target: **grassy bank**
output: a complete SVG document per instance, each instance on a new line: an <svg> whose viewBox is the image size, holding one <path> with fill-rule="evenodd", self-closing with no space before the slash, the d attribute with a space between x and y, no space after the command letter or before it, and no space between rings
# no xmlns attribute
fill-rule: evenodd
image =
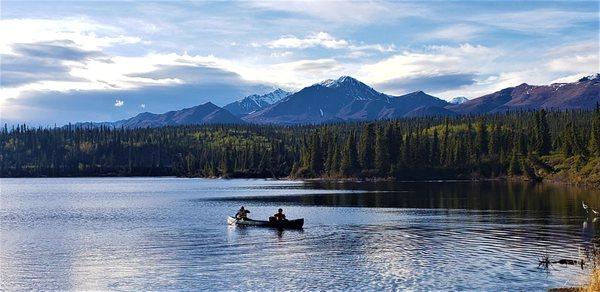
<svg viewBox="0 0 600 292"><path fill-rule="evenodd" d="M556 154L554 155L544 156L539 159L539 161L535 161L531 164L537 176L546 181L570 184L582 186L589 186L600 187L600 157L586 157L579 155L567 157L561 154Z"/></svg>

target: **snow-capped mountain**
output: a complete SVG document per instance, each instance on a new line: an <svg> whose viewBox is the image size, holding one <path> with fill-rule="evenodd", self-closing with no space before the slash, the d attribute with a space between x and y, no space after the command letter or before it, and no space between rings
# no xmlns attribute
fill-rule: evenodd
<svg viewBox="0 0 600 292"><path fill-rule="evenodd" d="M419 91L399 96L393 96L378 92L369 86L351 77L344 76L334 80L326 80L304 88L292 94L279 89L265 95L252 95L221 108L211 103L207 103L194 107L160 114L142 113L132 118L114 122L92 123L81 123L76 125L84 127L110 126L131 128L202 124L236 124L248 122L255 123L290 124L313 124L331 122L376 120L406 117L437 116L451 116L461 114L485 114L518 110L555 109L593 109L600 100L600 74L595 74L571 83L557 83L539 86L524 84L515 87L511 87L457 104L453 104Z"/></svg>
<svg viewBox="0 0 600 292"><path fill-rule="evenodd" d="M461 104L469 100L469 99L465 98L467 97L460 96L458 97L453 98L450 102L452 104Z"/></svg>
<svg viewBox="0 0 600 292"><path fill-rule="evenodd" d="M365 84L349 76L343 76L335 80L326 80L305 88L264 109L243 117L247 122L264 123L297 124L341 121L386 119L399 117L421 106L445 107L448 103L442 100L424 93L420 91L401 96L391 96L377 91Z"/></svg>
<svg viewBox="0 0 600 292"><path fill-rule="evenodd" d="M375 90L371 87L367 85L356 79L349 76L342 76L336 80L330 79L320 82L314 85L320 85L329 88L336 89L344 93L348 97L352 98L356 100L366 100L383 99L387 99L387 95L386 95Z"/></svg>
<svg viewBox="0 0 600 292"><path fill-rule="evenodd" d="M243 116L248 114L265 108L273 104L290 95L292 93L279 89L275 89L277 90L261 95L255 94L247 96L242 99L238 101L233 102L223 107L225 109L229 111L236 116Z"/></svg>

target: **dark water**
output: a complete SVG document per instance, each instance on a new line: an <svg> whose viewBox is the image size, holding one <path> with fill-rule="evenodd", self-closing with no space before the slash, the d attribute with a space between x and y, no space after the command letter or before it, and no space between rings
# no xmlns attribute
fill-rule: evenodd
<svg viewBox="0 0 600 292"><path fill-rule="evenodd" d="M549 270L538 268L538 259L547 254L554 259L583 259L599 225L591 219L587 219L580 201L600 210L600 192L559 186L498 183L332 183L248 180L216 180L161 178L66 178L62 179L1 179L0 205L0 289L43 289L198 290L328 289L345 290L405 289L422 290L543 290L549 287L573 286L585 280L588 268L554 265ZM226 216L234 213L242 204L251 210L253 218L267 218L281 205L289 218L305 217L306 224L303 231L280 231L270 229L230 227L226 225Z"/></svg>

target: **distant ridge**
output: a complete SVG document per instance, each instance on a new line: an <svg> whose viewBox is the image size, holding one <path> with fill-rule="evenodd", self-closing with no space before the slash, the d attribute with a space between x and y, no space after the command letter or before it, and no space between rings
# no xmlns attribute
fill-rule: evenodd
<svg viewBox="0 0 600 292"><path fill-rule="evenodd" d="M251 95L221 108L209 102L198 106L161 114L141 113L129 119L114 122L80 123L75 125L86 127L108 126L129 128L205 124L240 124L245 123L293 125L298 124L314 124L334 122L377 120L424 116L452 116L462 114L485 114L518 110L555 109L593 109L600 100L600 74L595 74L571 83L556 83L549 85L529 85L524 83L515 87L506 88L493 93L469 100L463 97L454 98L450 103L421 91L417 91L399 96L388 95L378 91L358 80L349 76L343 76L337 79L329 79L306 87L295 93L290 93L280 89L263 95Z"/></svg>
<svg viewBox="0 0 600 292"><path fill-rule="evenodd" d="M75 125L84 127L97 126L106 126L132 128L140 128L185 125L212 124L240 124L245 122L224 109L217 106L210 102L200 105L176 111L171 111L161 114L156 114L147 112L141 113L129 119L112 122L88 123L82 123Z"/></svg>
<svg viewBox="0 0 600 292"><path fill-rule="evenodd" d="M501 112L518 110L553 109L590 109L595 107L596 103L600 102L600 74L585 77L576 82L570 83L556 83L549 85L545 85L537 86L524 83L515 87L511 87L467 101L461 104L448 106L447 108L455 112L462 114L480 114Z"/></svg>

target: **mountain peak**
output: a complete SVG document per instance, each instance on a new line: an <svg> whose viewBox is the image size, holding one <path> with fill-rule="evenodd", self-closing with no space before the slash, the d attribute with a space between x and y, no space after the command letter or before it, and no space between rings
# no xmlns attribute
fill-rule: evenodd
<svg viewBox="0 0 600 292"><path fill-rule="evenodd" d="M593 81L600 81L600 73L598 73L588 76L586 76L578 80L578 82Z"/></svg>
<svg viewBox="0 0 600 292"><path fill-rule="evenodd" d="M450 101L451 104L461 104L469 100L470 99L466 99L468 98L461 96L457 96L459 97L456 97L451 100Z"/></svg>
<svg viewBox="0 0 600 292"><path fill-rule="evenodd" d="M201 105L202 106L217 107L219 107L209 101Z"/></svg>
<svg viewBox="0 0 600 292"><path fill-rule="evenodd" d="M328 79L318 83L318 84L323 86L326 87L339 87L343 85L356 84L361 84L365 86L367 86L367 85L352 77L348 76L342 76L335 80L333 79Z"/></svg>
<svg viewBox="0 0 600 292"><path fill-rule="evenodd" d="M313 85L314 86L320 86L335 90L341 95L347 98L354 100L387 100L388 96L384 94L377 91L371 87L360 81L352 77L348 76L342 76L335 80L328 79Z"/></svg>
<svg viewBox="0 0 600 292"><path fill-rule="evenodd" d="M346 82L361 82L356 79L350 76L345 75L340 77L339 77L337 81L341 83Z"/></svg>

